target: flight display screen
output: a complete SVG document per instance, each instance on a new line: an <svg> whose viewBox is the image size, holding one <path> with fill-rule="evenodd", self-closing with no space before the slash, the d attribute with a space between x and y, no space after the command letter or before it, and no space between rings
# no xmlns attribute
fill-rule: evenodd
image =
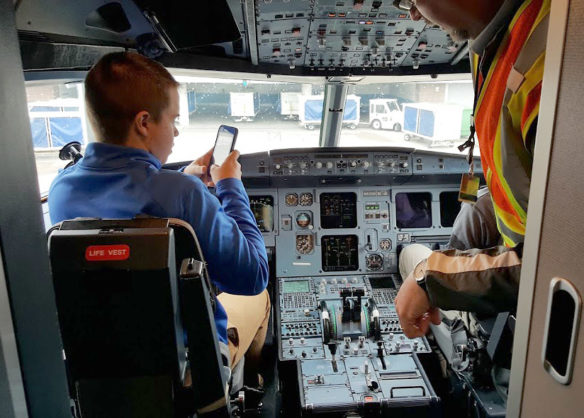
<svg viewBox="0 0 584 418"><path fill-rule="evenodd" d="M406 193L397 193L395 198L396 210L396 224L398 228L428 228L432 226L432 211L431 207L432 201L432 195L428 192L408 192Z"/></svg>
<svg viewBox="0 0 584 418"><path fill-rule="evenodd" d="M461 207L461 203L458 199L459 191L450 191L448 192L442 192L440 195L440 211L441 227L452 227Z"/></svg>
<svg viewBox="0 0 584 418"><path fill-rule="evenodd" d="M323 236L321 240L322 248L322 270L327 272L332 271L353 271L358 270L358 237L355 235L336 235L334 236Z"/></svg>
<svg viewBox="0 0 584 418"><path fill-rule="evenodd" d="M357 227L356 197L355 193L350 192L346 193L322 193L320 196L320 216L321 228L326 229L353 228Z"/></svg>
<svg viewBox="0 0 584 418"><path fill-rule="evenodd" d="M269 232L273 231L274 225L274 198L271 196L250 196L250 206L258 227L261 232Z"/></svg>
<svg viewBox="0 0 584 418"><path fill-rule="evenodd" d="M296 281L284 281L282 285L282 293L299 293L303 292L306 293L310 291L309 281L304 280L300 280Z"/></svg>

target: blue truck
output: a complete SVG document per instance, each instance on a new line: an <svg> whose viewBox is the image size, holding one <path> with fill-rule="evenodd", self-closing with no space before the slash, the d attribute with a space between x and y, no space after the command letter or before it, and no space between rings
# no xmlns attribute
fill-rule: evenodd
<svg viewBox="0 0 584 418"><path fill-rule="evenodd" d="M320 95L316 96L300 96L299 117L300 124L309 130L313 130L320 125L322 121L324 97L325 96ZM343 125L351 129L356 129L360 120L360 96L350 95L347 98L344 110L343 119Z"/></svg>

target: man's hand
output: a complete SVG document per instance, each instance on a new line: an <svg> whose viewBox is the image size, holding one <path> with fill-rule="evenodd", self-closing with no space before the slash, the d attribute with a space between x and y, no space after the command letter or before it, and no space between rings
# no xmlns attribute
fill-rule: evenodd
<svg viewBox="0 0 584 418"><path fill-rule="evenodd" d="M208 186L212 186L214 185L208 173L208 169L213 152L213 147L208 152L194 161L184 169L184 173L198 177Z"/></svg>
<svg viewBox="0 0 584 418"><path fill-rule="evenodd" d="M225 160L223 164L219 166L215 164L211 166L210 172L213 181L216 185L220 180L228 178L234 178L240 180L242 175L240 163L237 160L240 154L237 150L234 150Z"/></svg>
<svg viewBox="0 0 584 418"><path fill-rule="evenodd" d="M402 329L408 338L412 338L424 336L427 332L431 322L436 325L440 324L441 320L439 309L431 306L427 294L418 284L415 279L424 273L417 266L413 273L409 275L400 288L395 300L395 305Z"/></svg>

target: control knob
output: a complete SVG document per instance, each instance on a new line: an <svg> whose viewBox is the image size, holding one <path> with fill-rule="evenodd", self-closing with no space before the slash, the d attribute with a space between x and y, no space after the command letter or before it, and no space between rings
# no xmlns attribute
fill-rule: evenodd
<svg viewBox="0 0 584 418"><path fill-rule="evenodd" d="M306 169L307 167L307 163L305 162L301 162L300 161L299 166L302 169Z"/></svg>
<svg viewBox="0 0 584 418"><path fill-rule="evenodd" d="M357 166L357 162L355 161L351 161L350 164L351 167L355 167Z"/></svg>
<svg viewBox="0 0 584 418"><path fill-rule="evenodd" d="M274 166L276 170L280 170L281 169L281 165L279 164L275 164L275 166Z"/></svg>
<svg viewBox="0 0 584 418"><path fill-rule="evenodd" d="M329 162L326 163L326 168L328 169L332 169L333 167L333 163L329 161Z"/></svg>
<svg viewBox="0 0 584 418"><path fill-rule="evenodd" d="M288 169L292 169L294 167L294 163L288 163L287 166Z"/></svg>
<svg viewBox="0 0 584 418"><path fill-rule="evenodd" d="M399 165L403 168L407 168L409 165L407 162L403 162Z"/></svg>
<svg viewBox="0 0 584 418"><path fill-rule="evenodd" d="M396 163L392 161L393 162L389 162L388 166L392 168L394 168L396 165Z"/></svg>
<svg viewBox="0 0 584 418"><path fill-rule="evenodd" d="M368 161L363 161L362 166L366 169L370 166L370 162Z"/></svg>
<svg viewBox="0 0 584 418"><path fill-rule="evenodd" d="M322 162L318 161L315 163L315 167L318 169L321 169L323 165Z"/></svg>

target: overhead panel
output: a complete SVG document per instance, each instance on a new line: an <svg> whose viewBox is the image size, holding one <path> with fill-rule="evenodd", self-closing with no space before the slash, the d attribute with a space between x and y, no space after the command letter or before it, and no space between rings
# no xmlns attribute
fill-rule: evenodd
<svg viewBox="0 0 584 418"><path fill-rule="evenodd" d="M257 0L256 5L259 59L259 63L287 65L292 68L299 66L326 71L356 68L378 70L406 66L417 67L430 64L448 64L463 45L453 41L445 32L422 21L412 21L408 13L393 7L391 1L361 0L336 1L330 0Z"/></svg>

